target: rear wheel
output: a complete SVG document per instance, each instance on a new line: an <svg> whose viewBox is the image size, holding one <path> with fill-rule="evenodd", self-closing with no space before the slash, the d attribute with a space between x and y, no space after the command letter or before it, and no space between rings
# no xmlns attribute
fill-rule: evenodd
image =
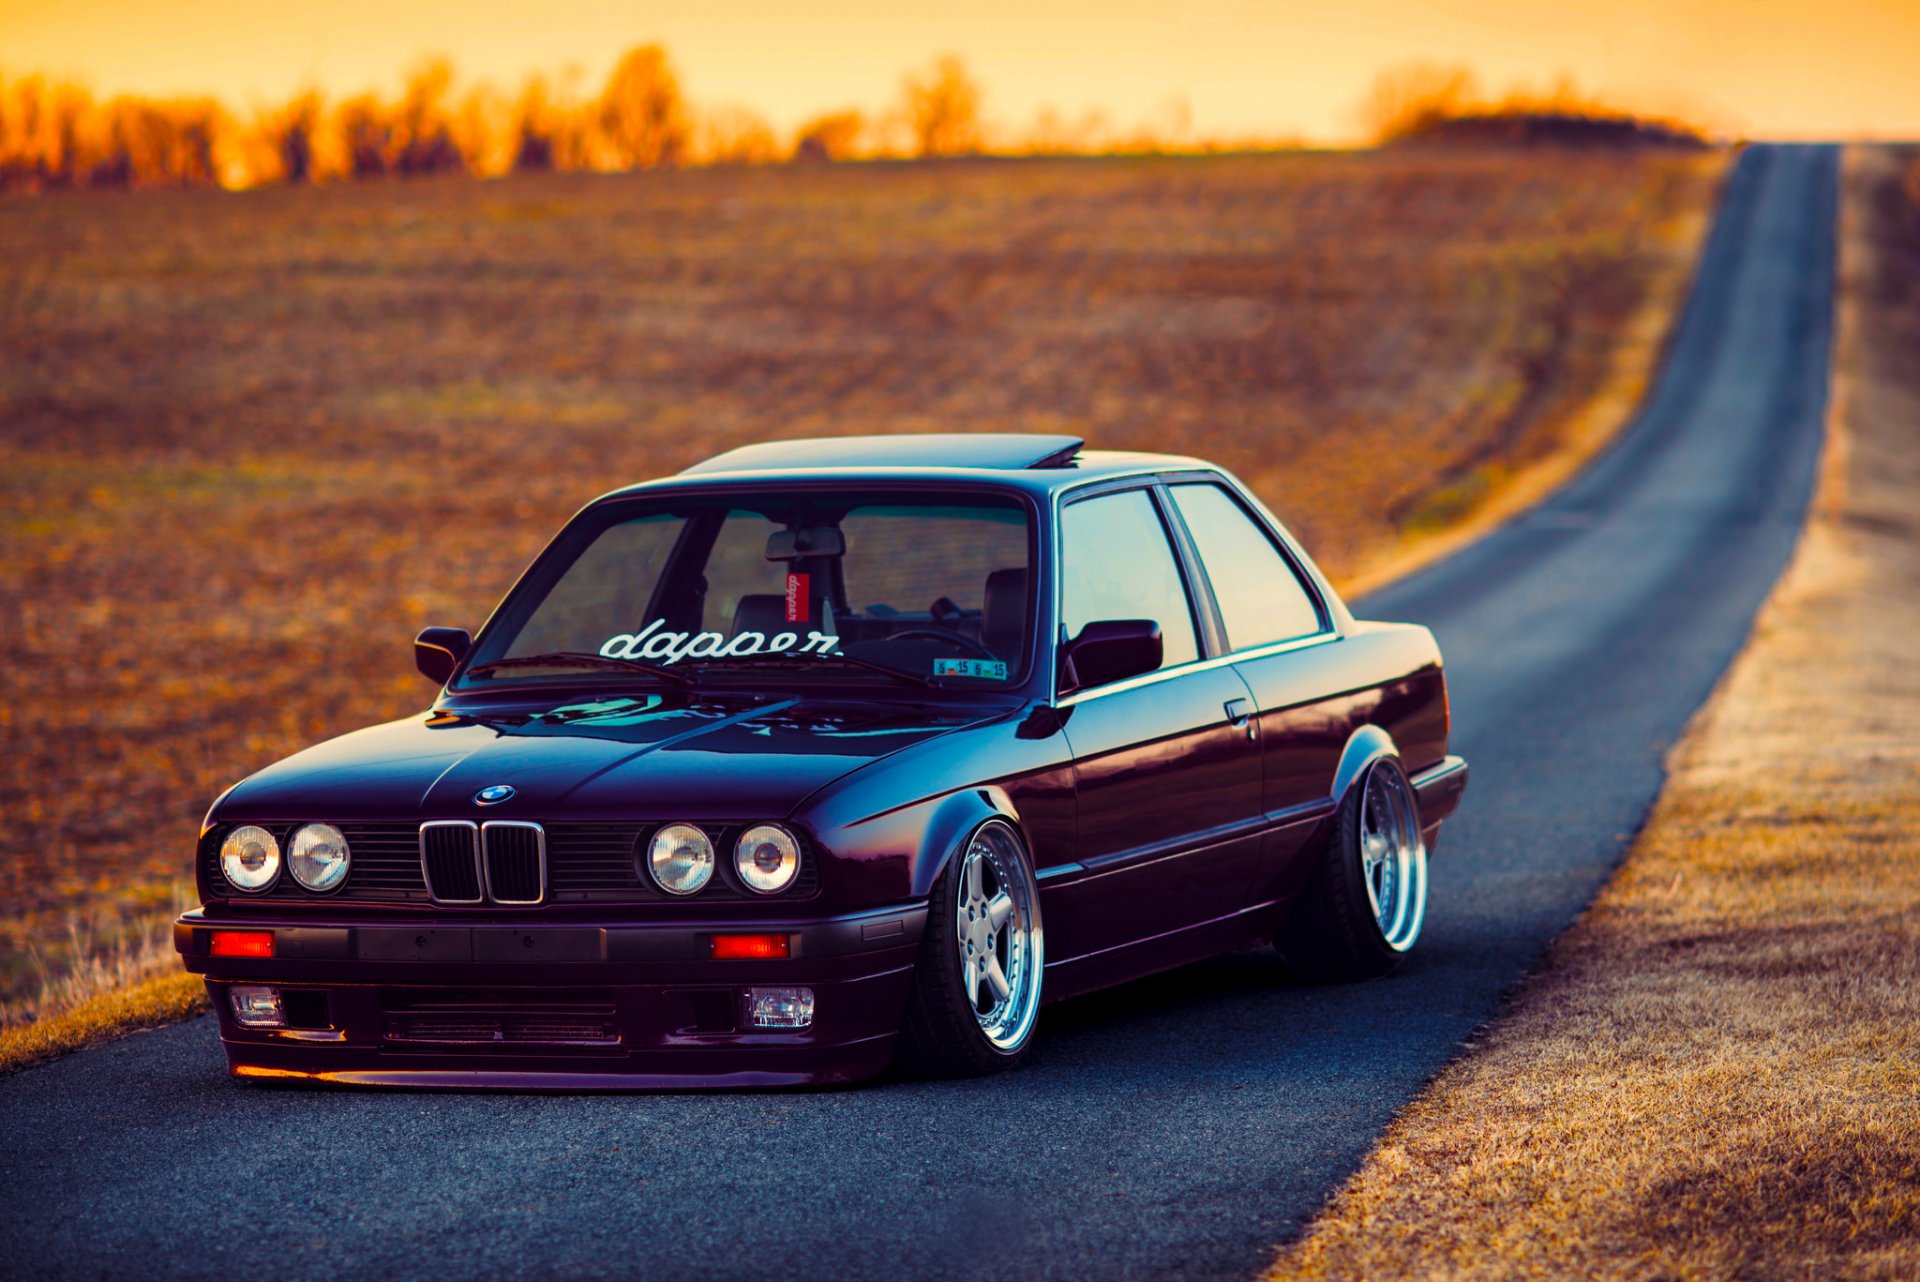
<svg viewBox="0 0 1920 1282"><path fill-rule="evenodd" d="M898 1063L915 1076L950 1077L985 1075L1018 1065L1030 1046L1040 1001L1044 956L1037 886L1025 848L1013 826L996 818L981 824L936 881L899 1045Z"/></svg>
<svg viewBox="0 0 1920 1282"><path fill-rule="evenodd" d="M1370 978L1390 972L1416 943L1424 922L1427 894L1427 858L1414 791L1398 759L1385 756L1370 765L1342 803L1335 828L1308 887L1275 941L1290 967L1304 978L1327 981Z"/></svg>

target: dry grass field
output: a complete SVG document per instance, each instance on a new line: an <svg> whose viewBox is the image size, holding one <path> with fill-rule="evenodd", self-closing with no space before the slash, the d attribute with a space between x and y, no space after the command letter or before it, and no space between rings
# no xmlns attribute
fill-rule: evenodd
<svg viewBox="0 0 1920 1282"><path fill-rule="evenodd" d="M1833 439L1810 527L1747 648L1674 756L1668 788L1618 876L1497 1022L1404 1113L1302 1243L1280 1258L1269 1278L1910 1279L1920 1275L1920 679L1911 652L1920 621L1920 151L1856 150L1848 169Z"/></svg>
<svg viewBox="0 0 1920 1282"><path fill-rule="evenodd" d="M1338 575L1360 574L1422 533L1454 524L1581 440L1595 403L1626 403L1655 359L1661 322L1680 295L1725 157L1492 151L780 167L636 175L388 182L336 187L58 196L0 204L0 730L9 757L0 790L0 997L26 1015L40 987L31 945L57 958L74 915L97 947L170 905L204 807L231 780L307 742L423 706L430 691L410 667L409 638L426 623L474 626L542 542L584 499L755 437L883 431L1065 430L1104 446L1185 450L1222 460L1255 484Z"/></svg>

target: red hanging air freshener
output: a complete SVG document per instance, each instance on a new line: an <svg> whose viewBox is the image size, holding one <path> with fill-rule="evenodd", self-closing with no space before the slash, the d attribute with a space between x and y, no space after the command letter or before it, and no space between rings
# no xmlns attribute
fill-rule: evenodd
<svg viewBox="0 0 1920 1282"><path fill-rule="evenodd" d="M809 575L789 572L786 577L785 602L785 617L787 622L807 622L809 617Z"/></svg>

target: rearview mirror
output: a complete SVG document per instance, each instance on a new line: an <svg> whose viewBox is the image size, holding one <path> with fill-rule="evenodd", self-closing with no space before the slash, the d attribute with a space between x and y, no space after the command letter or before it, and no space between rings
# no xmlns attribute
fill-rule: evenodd
<svg viewBox="0 0 1920 1282"><path fill-rule="evenodd" d="M1064 648L1069 683L1073 688L1087 689L1157 670L1163 661L1163 645L1159 624L1152 620L1108 620L1088 623Z"/></svg>
<svg viewBox="0 0 1920 1282"><path fill-rule="evenodd" d="M467 655L471 646L471 635L464 629L437 627L429 627L420 632L414 641L414 653L416 665L419 671L438 685L445 685L461 662Z"/></svg>
<svg viewBox="0 0 1920 1282"><path fill-rule="evenodd" d="M772 561L790 561L810 557L839 557L845 554L845 542L843 533L838 527L821 526L777 531L769 536L765 559Z"/></svg>

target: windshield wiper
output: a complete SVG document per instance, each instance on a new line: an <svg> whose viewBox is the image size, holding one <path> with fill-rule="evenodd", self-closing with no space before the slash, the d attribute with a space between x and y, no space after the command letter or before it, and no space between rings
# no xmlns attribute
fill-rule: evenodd
<svg viewBox="0 0 1920 1282"><path fill-rule="evenodd" d="M508 669L532 667L561 667L570 666L641 672L683 687L694 684L691 676L643 661L584 652L557 651L497 660L469 668L461 675L472 676Z"/></svg>
<svg viewBox="0 0 1920 1282"><path fill-rule="evenodd" d="M943 688L943 683L932 678L873 661L845 654L814 651L804 655L771 655L759 657L700 661L702 668L724 664L745 668L762 667L777 667L787 669L802 669L829 664L842 664L885 675L903 683L923 688Z"/></svg>

